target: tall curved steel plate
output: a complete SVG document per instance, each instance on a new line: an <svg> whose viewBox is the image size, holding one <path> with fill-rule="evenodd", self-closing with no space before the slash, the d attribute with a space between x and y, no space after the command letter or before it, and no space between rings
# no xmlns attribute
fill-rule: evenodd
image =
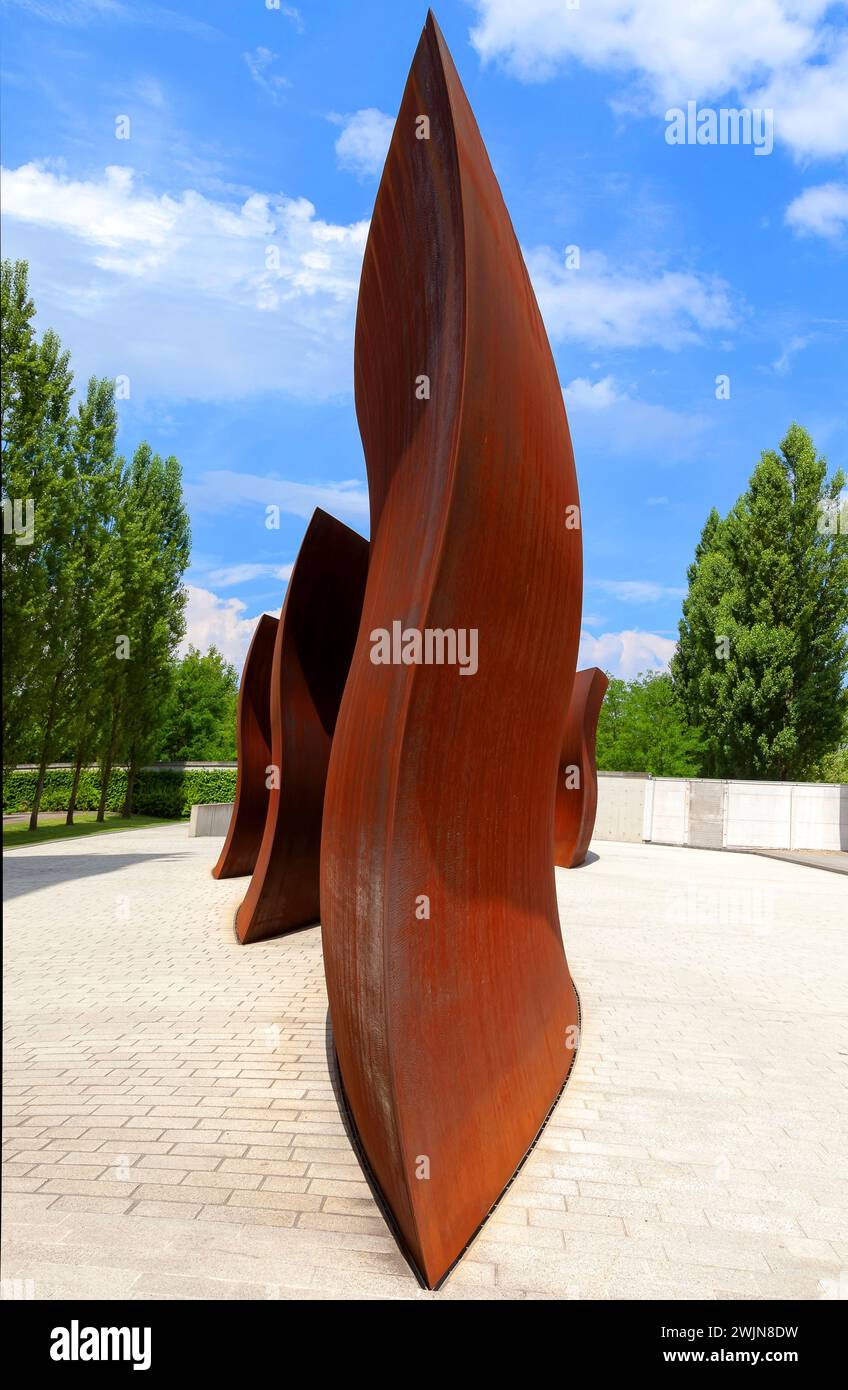
<svg viewBox="0 0 848 1390"><path fill-rule="evenodd" d="M338 712L359 625L368 561L368 541L320 509L316 509L307 529L289 582L274 647L270 684L271 764L276 774L269 795L267 815L253 876L236 918L236 933L245 945L319 920L319 856L326 772Z"/></svg>
<svg viewBox="0 0 848 1390"><path fill-rule="evenodd" d="M563 1087L573 1056L578 1003L566 962L557 911L553 864L553 818L563 713L575 671L581 603L581 543L576 475L560 385L530 281L479 131L440 32L429 15L408 79L374 210L362 273L356 330L355 390L371 498L371 556L360 632L338 721L328 772L321 858L321 901L324 954L334 1038L345 1095L361 1147L410 1258L429 1287L439 1283L510 1181ZM477 662L417 663L412 642L399 662L376 664L380 631L389 633L453 632L469 656L476 632Z"/></svg>
<svg viewBox="0 0 848 1390"><path fill-rule="evenodd" d="M560 758L559 778L557 791L554 838L554 863L565 868L575 868L585 861L594 828L597 806L596 734L599 714L608 685L608 678L598 667L577 671L571 696Z"/></svg>
<svg viewBox="0 0 848 1390"><path fill-rule="evenodd" d="M271 756L270 700L271 671L278 619L264 613L258 620L248 651L240 683L237 712L237 779L234 806L223 848L212 873L218 879L251 874L254 869L264 829L269 799L267 779Z"/></svg>

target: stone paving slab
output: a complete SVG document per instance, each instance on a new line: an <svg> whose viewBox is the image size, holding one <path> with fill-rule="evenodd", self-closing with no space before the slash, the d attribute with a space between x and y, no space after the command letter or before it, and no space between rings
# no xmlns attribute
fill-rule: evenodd
<svg viewBox="0 0 848 1390"><path fill-rule="evenodd" d="M556 874L567 949L585 1012L582 1043L572 1079L537 1146L504 1200L439 1294L420 1291L372 1199L338 1113L328 1066L326 1003L318 926L250 948L237 945L231 921L247 881L215 882L210 875L220 842L189 838L183 827L167 826L17 849L6 855L4 1294L8 1297L178 1299L834 1298L848 1293L848 1210L844 1182L848 885L841 877L758 856L603 842L585 867Z"/></svg>

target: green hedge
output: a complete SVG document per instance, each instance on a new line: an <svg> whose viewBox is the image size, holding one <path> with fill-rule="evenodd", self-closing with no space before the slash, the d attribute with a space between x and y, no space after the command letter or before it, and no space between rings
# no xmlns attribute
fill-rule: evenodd
<svg viewBox="0 0 848 1390"><path fill-rule="evenodd" d="M234 801L237 769L226 769L150 769L141 771L136 780L133 799L133 811L141 814L168 817L188 817L192 805Z"/></svg>
<svg viewBox="0 0 848 1390"><path fill-rule="evenodd" d="M146 815L179 818L189 816L191 805L234 801L237 769L188 769L144 769L136 776L132 812ZM10 771L3 780L3 813L31 811L37 780L37 771L28 769ZM73 778L72 769L47 769L40 810L47 811L67 810ZM76 804L78 810L97 810L100 796L100 775L96 769L85 769L81 774ZM106 809L119 812L123 807L127 778L126 769L119 767L114 770L110 782Z"/></svg>

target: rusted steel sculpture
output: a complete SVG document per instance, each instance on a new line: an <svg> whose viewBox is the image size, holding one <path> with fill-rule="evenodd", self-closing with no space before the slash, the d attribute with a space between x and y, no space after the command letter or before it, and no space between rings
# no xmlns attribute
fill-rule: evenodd
<svg viewBox="0 0 848 1390"><path fill-rule="evenodd" d="M576 665L581 599L581 547L577 485L561 389L538 307L497 182L445 42L430 14L412 65L374 209L360 286L355 349L356 406L367 464L371 506L371 554L363 617L330 757L321 853L321 901L324 955L334 1038L345 1097L361 1148L409 1257L429 1287L441 1281L509 1183L562 1089L574 1055L578 1002L565 959L555 897L552 832L563 715Z"/></svg>
<svg viewBox="0 0 848 1390"><path fill-rule="evenodd" d="M319 857L325 782L331 743L360 619L368 561L368 541L326 513L317 508L307 529L289 582L274 646L270 686L271 757L272 779L263 834L250 886L236 916L236 932L242 944L263 939L319 920Z"/></svg>
<svg viewBox="0 0 848 1390"><path fill-rule="evenodd" d="M223 849L212 872L217 879L245 875L253 872L263 833L268 805L267 769L271 762L270 689L273 652L278 626L277 618L264 613L258 620L249 648L240 684L237 714L237 747L238 767L234 807Z"/></svg>
<svg viewBox="0 0 848 1390"><path fill-rule="evenodd" d="M556 801L554 840L554 863L565 868L573 868L583 863L586 857L594 826L597 808L596 734L600 710L608 685L605 673L596 667L576 672L569 706L561 753Z"/></svg>

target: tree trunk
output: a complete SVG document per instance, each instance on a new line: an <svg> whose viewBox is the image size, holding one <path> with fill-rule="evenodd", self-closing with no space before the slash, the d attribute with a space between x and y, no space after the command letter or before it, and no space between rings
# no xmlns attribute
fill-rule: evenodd
<svg viewBox="0 0 848 1390"><path fill-rule="evenodd" d="M32 832L37 829L39 812L50 748L50 743L55 717L59 686L62 672L58 670L54 678L47 723L43 740L38 779L28 828Z"/></svg>
<svg viewBox="0 0 848 1390"><path fill-rule="evenodd" d="M74 821L74 815L83 759L83 749L81 745L78 749L72 785L66 819L66 825L73 825Z"/></svg>
<svg viewBox="0 0 848 1390"><path fill-rule="evenodd" d="M132 814L132 805L134 786L137 770L136 762L137 754L134 747L129 753L127 771L127 783L124 803L122 815L128 819Z"/></svg>
<svg viewBox="0 0 848 1390"><path fill-rule="evenodd" d="M119 707L117 704L114 708L108 749L101 764L101 791L96 820L100 823L104 822L106 805L119 724Z"/></svg>

